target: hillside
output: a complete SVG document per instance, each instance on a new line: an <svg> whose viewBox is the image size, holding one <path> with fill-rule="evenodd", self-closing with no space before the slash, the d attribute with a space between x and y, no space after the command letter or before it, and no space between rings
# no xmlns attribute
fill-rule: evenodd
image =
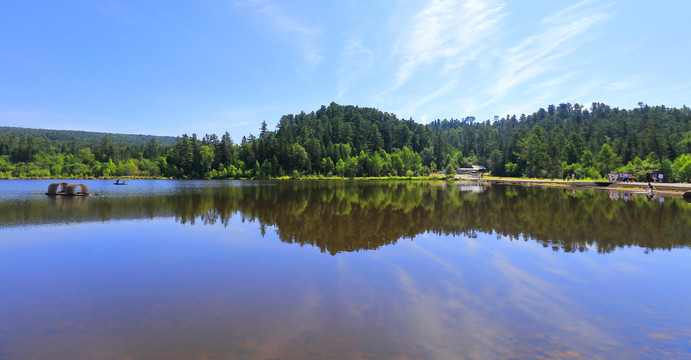
<svg viewBox="0 0 691 360"><path fill-rule="evenodd" d="M176 141L176 137L166 136L162 136L126 134L67 130L35 129L30 128L10 127L0 126L0 134L9 135L20 137L27 135L34 137L47 139L52 142L68 142L75 141L79 144L89 145L98 143L106 136L112 141L117 144L124 145L138 145L148 143L151 139L155 139L157 143L163 146L172 146Z"/></svg>
<svg viewBox="0 0 691 360"><path fill-rule="evenodd" d="M632 173L637 178L645 177L646 173L663 172L671 179L688 181L691 176L691 110L686 107L678 109L661 106L643 106L630 110L614 108L602 103L592 103L590 107L577 104L552 105L528 115L508 115L493 122L479 122L472 118L460 120L436 120L426 126L410 120L397 119L396 115L371 108L331 103L314 112L284 115L280 120L275 131L269 131L264 123L259 137L244 138L239 146L214 136L201 139L181 137L167 157L167 168L164 172L176 177L254 177L299 176L303 174L354 176L420 175L443 170L449 171L472 164L484 165L497 176L560 177L573 173L579 178L599 178L612 171Z"/></svg>

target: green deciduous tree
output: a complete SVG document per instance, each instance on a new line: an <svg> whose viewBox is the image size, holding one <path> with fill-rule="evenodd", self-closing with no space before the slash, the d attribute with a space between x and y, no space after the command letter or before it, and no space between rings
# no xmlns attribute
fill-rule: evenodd
<svg viewBox="0 0 691 360"><path fill-rule="evenodd" d="M597 158L598 167L601 175L604 176L618 167L618 158L610 145L605 143L602 146Z"/></svg>

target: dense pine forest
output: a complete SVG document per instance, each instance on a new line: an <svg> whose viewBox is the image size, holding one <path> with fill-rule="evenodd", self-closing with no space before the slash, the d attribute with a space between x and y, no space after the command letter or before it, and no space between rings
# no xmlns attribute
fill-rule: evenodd
<svg viewBox="0 0 691 360"><path fill-rule="evenodd" d="M691 180L691 110L685 106L681 109L643 105L631 110L613 108L601 103L593 103L588 107L577 104L551 105L530 115L509 115L489 121L477 121L473 118L436 120L426 125L372 108L331 104L311 113L284 115L272 131L263 121L256 136L251 134L234 143L231 134L182 135L176 139L138 135L127 137L113 134L53 131L0 127L0 178L97 177L127 176L214 179L298 177L308 176L343 177L419 176L442 171L452 173L456 168L482 164L495 176L560 178L573 173L579 178L600 178L613 171L630 173L642 181L647 173L662 172L668 181L687 182Z"/></svg>

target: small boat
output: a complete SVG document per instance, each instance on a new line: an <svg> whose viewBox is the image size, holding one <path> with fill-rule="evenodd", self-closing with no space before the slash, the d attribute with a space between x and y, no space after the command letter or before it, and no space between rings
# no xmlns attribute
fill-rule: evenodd
<svg viewBox="0 0 691 360"><path fill-rule="evenodd" d="M124 179L117 179L115 183L112 184L117 185L128 185L126 184Z"/></svg>

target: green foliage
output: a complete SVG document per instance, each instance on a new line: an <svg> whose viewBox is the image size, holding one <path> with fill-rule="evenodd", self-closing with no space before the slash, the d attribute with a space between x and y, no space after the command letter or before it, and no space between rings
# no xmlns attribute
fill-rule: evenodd
<svg viewBox="0 0 691 360"><path fill-rule="evenodd" d="M113 142L117 144L135 146L139 146L143 144L147 144L152 140L163 146L172 146L176 141L175 137L167 136L140 135L94 132L83 131L63 130L36 129L0 126L0 134L9 136L22 137L26 136L36 138L44 139L53 143L68 143L74 141L82 146L98 143L106 136Z"/></svg>
<svg viewBox="0 0 691 360"><path fill-rule="evenodd" d="M581 167L577 169L575 173L577 178L582 179L597 179L601 178L600 174L598 172L595 168L594 166L589 166L585 167Z"/></svg>
<svg viewBox="0 0 691 360"><path fill-rule="evenodd" d="M446 178L454 178L455 174L455 170L453 165L450 163L446 166L445 170L446 174Z"/></svg>
<svg viewBox="0 0 691 360"><path fill-rule="evenodd" d="M620 168L617 172L631 173L636 181L644 181L647 177L647 175L656 172L659 165L656 163L649 157L642 161L638 156L630 162L624 166Z"/></svg>
<svg viewBox="0 0 691 360"><path fill-rule="evenodd" d="M671 165L671 169L672 173L671 180L677 182L691 182L691 154L684 154L677 158ZM2 171L2 166L0 161L0 171Z"/></svg>
<svg viewBox="0 0 691 360"><path fill-rule="evenodd" d="M540 177L547 176L548 160L546 137L544 129L537 124L532 130L530 135L525 139L520 142L521 151L519 157L525 170L525 174L529 177Z"/></svg>
<svg viewBox="0 0 691 360"><path fill-rule="evenodd" d="M518 164L517 164L511 162L504 164L505 169L504 170L504 175L512 177L519 176Z"/></svg>
<svg viewBox="0 0 691 360"><path fill-rule="evenodd" d="M617 167L618 160L617 156L610 145L605 143L602 146L597 158L600 174L604 176L613 170Z"/></svg>
<svg viewBox="0 0 691 360"><path fill-rule="evenodd" d="M589 150L585 150L582 155L580 159L580 162L583 168L594 168L596 164L595 165L595 160L593 155L591 151Z"/></svg>
<svg viewBox="0 0 691 360"><path fill-rule="evenodd" d="M562 104L518 117L509 115L494 122L476 122L474 118L436 120L426 126L376 109L330 104L314 112L284 115L272 132L264 121L261 125L259 138L253 135L243 136L240 144L235 144L227 131L220 138L213 134L202 137L184 135L175 139L149 136L39 130L0 127L0 177L69 177L160 176L176 178L228 179L233 178L276 178L290 176L390 177L395 176L420 176L435 171L481 164L498 176L561 177L572 173L581 178L597 178L611 171L631 172L639 178L647 173L662 172L668 181L688 180L687 156L691 151L691 112L689 108L645 107L623 111L597 102L589 106Z"/></svg>
<svg viewBox="0 0 691 360"><path fill-rule="evenodd" d="M580 163L566 164L566 162L562 162L562 170L563 178L570 179L571 179L572 174L573 175L578 178L582 178L584 173L585 173L581 164Z"/></svg>

